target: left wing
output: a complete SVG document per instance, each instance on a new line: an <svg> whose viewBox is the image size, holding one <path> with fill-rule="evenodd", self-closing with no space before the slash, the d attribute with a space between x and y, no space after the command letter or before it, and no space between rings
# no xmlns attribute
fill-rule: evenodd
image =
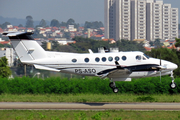
<svg viewBox="0 0 180 120"><path fill-rule="evenodd" d="M105 70L98 73L97 72L97 76L100 76L102 79L110 76L115 76L120 75L131 74L132 73L131 70L128 69L120 66L120 64L116 61L115 60L116 68L110 69Z"/></svg>

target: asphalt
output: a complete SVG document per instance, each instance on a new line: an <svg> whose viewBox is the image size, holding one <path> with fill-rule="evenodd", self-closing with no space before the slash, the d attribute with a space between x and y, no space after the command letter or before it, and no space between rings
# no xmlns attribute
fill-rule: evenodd
<svg viewBox="0 0 180 120"><path fill-rule="evenodd" d="M31 102L0 102L0 110L3 110L8 109L6 110L15 109L33 110L70 110L107 110L112 109L119 110L123 109L124 110L180 110L180 103L41 103L35 102L37 103Z"/></svg>

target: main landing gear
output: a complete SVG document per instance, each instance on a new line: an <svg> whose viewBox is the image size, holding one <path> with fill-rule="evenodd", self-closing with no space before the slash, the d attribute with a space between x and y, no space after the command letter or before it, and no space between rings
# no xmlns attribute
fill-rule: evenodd
<svg viewBox="0 0 180 120"><path fill-rule="evenodd" d="M172 80L172 81L170 85L171 88L174 89L177 87L176 83L174 81L173 71L171 71L171 76L170 76Z"/></svg>
<svg viewBox="0 0 180 120"><path fill-rule="evenodd" d="M114 93L118 93L119 89L116 87L115 82L110 82L109 85L112 89Z"/></svg>

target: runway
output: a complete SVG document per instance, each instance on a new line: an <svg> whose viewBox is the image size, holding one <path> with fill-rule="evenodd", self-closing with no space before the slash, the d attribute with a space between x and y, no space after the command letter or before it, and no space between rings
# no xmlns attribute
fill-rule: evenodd
<svg viewBox="0 0 180 120"><path fill-rule="evenodd" d="M46 103L22 102L0 102L0 109L3 110L17 109L32 110L107 110L112 109L119 110L123 109L124 110L180 110L180 103Z"/></svg>

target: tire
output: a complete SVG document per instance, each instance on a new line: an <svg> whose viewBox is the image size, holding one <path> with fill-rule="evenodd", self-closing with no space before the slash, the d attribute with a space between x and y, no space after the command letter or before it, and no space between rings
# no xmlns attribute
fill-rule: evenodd
<svg viewBox="0 0 180 120"><path fill-rule="evenodd" d="M114 88L115 87L113 82L110 82L109 85L109 87Z"/></svg>
<svg viewBox="0 0 180 120"><path fill-rule="evenodd" d="M118 93L119 89L115 87L114 89L113 87L113 92L116 93Z"/></svg>
<svg viewBox="0 0 180 120"><path fill-rule="evenodd" d="M170 86L172 89L175 89L177 86L175 82L173 83L171 83Z"/></svg>

